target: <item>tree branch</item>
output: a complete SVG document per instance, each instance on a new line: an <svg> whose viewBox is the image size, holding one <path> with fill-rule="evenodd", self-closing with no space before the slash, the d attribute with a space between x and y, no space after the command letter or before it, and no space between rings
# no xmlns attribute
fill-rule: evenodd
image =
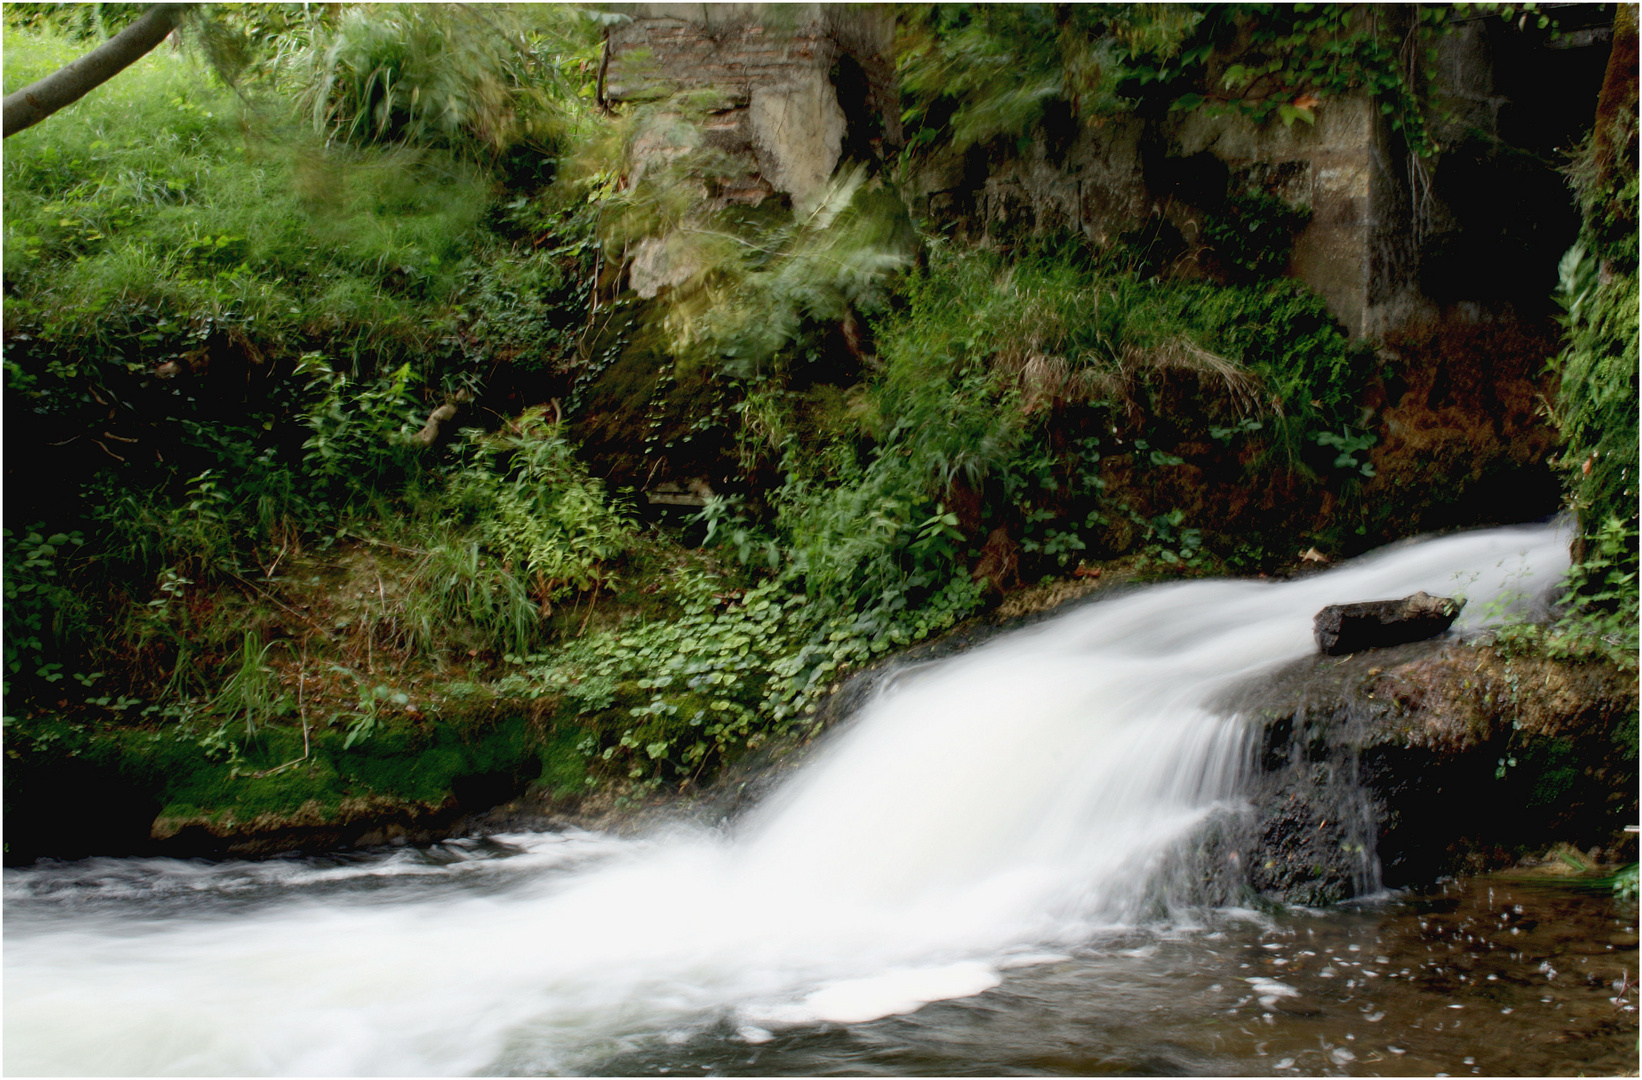
<svg viewBox="0 0 1642 1080"><path fill-rule="evenodd" d="M175 28L182 13L194 4L156 4L130 25L96 49L46 77L5 97L0 104L0 125L6 138L35 124L87 94L160 44Z"/></svg>

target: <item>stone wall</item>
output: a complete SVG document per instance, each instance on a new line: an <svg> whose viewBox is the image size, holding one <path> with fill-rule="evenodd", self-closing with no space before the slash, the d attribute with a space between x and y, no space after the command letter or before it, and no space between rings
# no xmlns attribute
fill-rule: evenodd
<svg viewBox="0 0 1642 1080"><path fill-rule="evenodd" d="M1477 321L1515 310L1540 315L1554 287L1556 259L1576 235L1578 220L1557 166L1591 118L1606 59L1605 6L1557 7L1561 36L1521 32L1481 16L1444 38L1432 73L1442 107L1432 130L1444 152L1431 161L1412 159L1369 98L1348 96L1320 103L1314 125L1255 124L1244 117L1178 113L1151 122L1135 117L1096 117L1058 140L1040 139L1022 153L977 148L927 163L907 186L916 211L932 220L1005 239L1058 230L1082 232L1099 249L1162 229L1184 243L1189 273L1204 219L1230 197L1263 192L1312 209L1311 221L1296 239L1289 274L1309 284L1354 335L1378 335L1446 310ZM636 5L619 7L632 21L611 31L609 97L633 103L691 90L712 98L710 130L719 145L750 160L745 202L780 191L800 205L817 192L842 160L880 157L901 145L891 15L881 7L835 5ZM1407 13L1385 4L1369 14L1394 38L1406 31Z"/></svg>
<svg viewBox="0 0 1642 1080"><path fill-rule="evenodd" d="M898 90L892 61L893 25L887 9L818 4L764 5L617 4L614 9L631 20L610 30L607 98L616 103L638 103L686 93L708 109L708 134L719 148L752 159L751 182L738 197L753 202L779 191L801 204L821 190L842 160L872 157L900 146Z"/></svg>

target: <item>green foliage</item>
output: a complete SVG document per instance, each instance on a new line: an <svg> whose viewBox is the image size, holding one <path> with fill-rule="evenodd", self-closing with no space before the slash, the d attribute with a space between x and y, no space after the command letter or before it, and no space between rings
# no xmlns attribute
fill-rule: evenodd
<svg viewBox="0 0 1642 1080"><path fill-rule="evenodd" d="M346 750L371 737L384 723L380 710L383 702L402 707L410 703L409 695L340 665L332 665L333 670L349 677L354 683L357 695L357 708L350 716L338 715L331 718L332 723L344 719L348 721L342 749Z"/></svg>
<svg viewBox="0 0 1642 1080"><path fill-rule="evenodd" d="M477 435L473 443L483 458L499 459L500 471L483 466L466 469L453 480L451 499L476 526L478 538L508 566L516 567L543 604L553 603L572 591L594 590L607 580L605 565L625 552L633 541L634 527L629 511L607 499L601 482L589 477L555 424L547 422L543 407L527 411L494 436Z"/></svg>
<svg viewBox="0 0 1642 1080"><path fill-rule="evenodd" d="M910 102L903 119L913 149L945 144L959 150L999 138L1020 139L1051 114L1088 117L1126 109L1128 102L1119 92L1120 83L1131 77L1137 57L1163 62L1173 57L1204 15L1183 4L1050 5L1046 4L972 5L937 4L904 7L898 25L897 53L904 97Z"/></svg>
<svg viewBox="0 0 1642 1080"><path fill-rule="evenodd" d="M147 6L139 3L75 4L21 2L6 4L3 13L7 29L31 29L35 31L48 31L80 42L97 41L113 36L139 17Z"/></svg>
<svg viewBox="0 0 1642 1080"><path fill-rule="evenodd" d="M1201 530L1184 526L1185 514L1177 508L1143 523L1150 546L1146 554L1167 566L1190 567L1198 565L1203 555Z"/></svg>
<svg viewBox="0 0 1642 1080"><path fill-rule="evenodd" d="M701 574L684 574L670 588L681 609L676 618L641 621L578 639L541 654L517 658L522 668L498 687L506 695L558 698L595 730L582 743L583 753L631 778L678 779L701 775L706 768L758 747L772 737L798 731L832 681L844 671L951 625L976 599L973 588L953 587L916 611L880 609L855 613L813 602L785 580L770 581L741 593L724 591L725 581Z"/></svg>
<svg viewBox="0 0 1642 1080"><path fill-rule="evenodd" d="M178 500L172 502L163 491L148 492L118 491L113 484L106 485L107 499L93 510L93 519L100 527L102 543L99 555L106 564L139 572L156 573L165 568L200 579L237 565L233 499L219 470L208 469L187 480Z"/></svg>
<svg viewBox="0 0 1642 1080"><path fill-rule="evenodd" d="M586 84L572 73L585 69L596 48L591 22L564 8L534 5L477 7L453 4L397 4L347 8L323 42L307 54L312 59L300 105L326 137L356 144L398 144L445 149L479 159L494 159L522 143L540 153L555 144L574 121L573 107Z"/></svg>
<svg viewBox="0 0 1642 1080"><path fill-rule="evenodd" d="M78 532L43 535L43 523L18 536L9 529L4 529L4 658L8 680L20 675L38 677L48 682L60 680L66 648L71 636L80 628L87 614L77 594L67 587L60 570L70 551L84 544L84 536Z"/></svg>
<svg viewBox="0 0 1642 1080"><path fill-rule="evenodd" d="M583 359L580 348L588 327L588 282L595 274L598 243L591 235L592 209L585 203L562 214L544 214L536 204L522 196L503 208L504 227L530 239L528 246L522 242L491 250L466 265L459 296L463 309L463 337L467 353L464 370L487 360L506 364L516 371L531 374L560 374L577 370ZM562 241L546 247L549 239Z"/></svg>
<svg viewBox="0 0 1642 1080"><path fill-rule="evenodd" d="M1642 612L1638 603L1635 522L1612 518L1588 537L1584 559L1574 564L1559 585L1559 600L1555 617L1544 623L1509 621L1496 633L1497 643L1507 655L1538 653L1554 659L1579 662L1602 659L1623 668L1634 669L1642 642Z"/></svg>
<svg viewBox="0 0 1642 1080"><path fill-rule="evenodd" d="M1588 533L1585 557L1570 570L1563 599L1564 612L1548 632L1547 647L1552 655L1580 658L1604 654L1623 666L1635 666L1639 644L1639 623L1636 519L1632 519L1609 518L1600 528Z"/></svg>
<svg viewBox="0 0 1642 1080"><path fill-rule="evenodd" d="M1279 434L1287 420L1295 433L1344 438L1319 465L1363 450L1369 442L1340 417L1357 418L1355 399L1375 372L1372 353L1345 340L1316 299L1289 283L1239 290L1151 282L1050 255L1006 265L995 255L937 245L924 269L902 282L902 303L873 326L880 361L862 396L816 435L801 435L800 397L780 388L779 369L748 387L739 411L748 460L778 460L781 484L765 496L766 518L739 496L712 497L701 516L707 543L768 578L739 596L721 579L687 578L668 589L683 613L586 636L527 658L505 693L554 698L592 727L583 749L618 774L647 782L688 777L795 727L838 674L953 624L980 605L983 587L967 571L976 549L947 500L960 489L982 493L991 520L1020 518L1023 552L1064 570L1090 546L1092 531L1133 512L1103 503L1102 455L1129 455L1146 468L1167 470L1184 463L1167 445L1149 443L1164 377L1195 380L1209 404L1203 423L1222 441ZM1159 568L1173 572L1208 565L1204 534L1178 508L1135 520L1137 536ZM1073 408L1094 415L1094 432L1068 444L1051 436ZM1340 466L1360 475L1363 460Z"/></svg>
<svg viewBox="0 0 1642 1080"><path fill-rule="evenodd" d="M1428 157L1437 151L1426 116L1438 109L1429 74L1437 61L1436 44L1460 22L1478 12L1515 20L1518 9L1507 5L1422 6L1412 11L1407 27L1392 27L1360 5L1232 3L1199 7L1171 4L1048 5L907 5L899 17L897 42L909 145L914 152L945 145L957 150L1001 139L1023 143L1035 130L1063 140L1070 122L1141 111L1202 110L1210 115L1240 114L1260 123L1312 124L1324 102L1366 92L1416 156ZM1553 25L1547 16L1535 15L1541 29Z"/></svg>
<svg viewBox="0 0 1642 1080"><path fill-rule="evenodd" d="M360 385L334 370L323 354L304 354L296 372L309 377L317 395L304 421L312 433L304 444L303 474L319 493L341 503L392 487L386 481L403 470L413 452L409 436L417 423L409 390L411 372L409 364L402 365L384 381Z"/></svg>
<svg viewBox="0 0 1642 1080"><path fill-rule="evenodd" d="M1562 260L1559 293L1568 345L1554 363L1562 378L1556 417L1568 445L1563 464L1568 470L1570 498L1584 528L1588 530L1609 519L1636 521L1638 453L1638 295L1636 270L1620 271L1600 282L1595 258L1581 245L1574 246Z"/></svg>
<svg viewBox="0 0 1642 1080"><path fill-rule="evenodd" d="M1278 459L1340 484L1371 474L1361 392L1375 374L1372 353L1345 340L1316 297L1271 276L1304 212L1258 196L1237 201L1206 230L1239 288L1152 281L1066 253L1036 252L1015 261L932 243L924 267L901 278L919 247L889 173L849 166L810 198L746 204L744 165L715 150L700 121L723 102L679 99L631 109L580 140L574 182L542 190L586 115L597 58L592 19L572 11L403 5L301 14L224 4L193 34L229 92L189 56L159 50L87 100L7 143L5 196L8 399L52 420L48 439L98 437L75 509L6 542L8 670L52 684L72 674L73 625L93 594L129 607L130 668L153 689L150 718L189 754L188 776L165 789L173 808L238 807L385 790L438 803L460 770L515 760L518 748L470 753L406 711L417 664L459 662L468 705L484 699L498 653L518 661L501 694L534 698L597 768L646 783L693 778L778 734L804 734L838 675L951 626L982 604L980 523L1004 522L1033 570L1065 570L1106 543L1169 573L1208 567L1215 538L1181 506L1128 507L1106 495L1108 469L1141 483L1180 477L1203 442L1252 469ZM903 23L911 130L920 145L986 143L1167 91L1203 73L1206 18L1179 5L909 10ZM635 511L593 477L544 407L430 448L410 437L440 398L507 409L554 398L554 413L631 340L615 290L623 274L663 305L664 388L696 367L712 371L713 400L693 421L742 461L745 483L705 507L706 553L689 557L639 533ZM224 595L274 602L297 551L330 543L346 554L328 569L357 577L328 617L295 604L281 614L344 680L298 769L270 775L296 756L290 698L273 670L269 623ZM43 11L7 41L9 90L84 50L65 19ZM1305 43L1261 38L1288 14L1242 13L1254 44L1286 57ZM657 548L670 563L641 593L624 580ZM646 615L612 626L599 597L615 590ZM90 536L71 564L54 530ZM721 556L733 575L674 570ZM485 729L525 741L519 714ZM819 345L828 332L846 342L842 362ZM578 767L554 766L555 783L581 783ZM130 709L99 685L98 709ZM1267 110L1302 109L1297 89Z"/></svg>
<svg viewBox="0 0 1642 1080"><path fill-rule="evenodd" d="M407 599L394 617L400 646L436 657L449 650L523 651L531 648L542 632L543 610L524 579L493 554L488 555L469 530L433 534L428 552L419 560L410 579Z"/></svg>
<svg viewBox="0 0 1642 1080"><path fill-rule="evenodd" d="M279 642L262 643L254 631L246 630L240 646L225 665L229 673L221 688L209 703L208 710L229 720L243 719L246 738L255 738L260 727L274 716L290 711L295 704L291 695L282 691L272 669L266 662L268 654Z"/></svg>
<svg viewBox="0 0 1642 1080"><path fill-rule="evenodd" d="M1634 100L1612 115L1598 117L1599 128L1576 155L1569 172L1584 214L1580 240L1561 260L1556 294L1567 345L1551 365L1562 378L1554 416L1568 446L1563 458L1567 498L1578 519L1585 551L1568 594L1569 616L1581 629L1576 638L1601 642L1619 654L1635 649L1638 602L1638 430L1639 308L1636 225L1638 212L1637 123Z"/></svg>
<svg viewBox="0 0 1642 1080"><path fill-rule="evenodd" d="M1112 423L1128 427L1128 417L1149 401L1149 387L1168 373L1197 379L1219 403L1207 426L1220 439L1258 433L1262 414L1283 419L1305 431L1336 431L1359 423L1357 400L1379 370L1371 349L1347 339L1317 299L1296 283L1286 281L1239 289L1141 280L1126 272L1084 267L1052 256L1006 264L996 255L935 247L928 271L908 282L908 308L877 331L886 371L877 389L877 414L919 433L916 455L929 454L931 475L947 481L961 474L973 482L1012 454L1026 428L1056 405L1085 403L1116 411Z"/></svg>
<svg viewBox="0 0 1642 1080"><path fill-rule="evenodd" d="M1634 863L1620 871L1614 876L1613 889L1615 899L1621 902L1635 903L1638 898L1638 864Z"/></svg>
<svg viewBox="0 0 1642 1080"><path fill-rule="evenodd" d="M1227 279L1234 283L1246 283L1274 278L1286 272L1295 235L1310 221L1311 211L1306 207L1296 207L1275 196L1257 192L1229 199L1220 213L1206 217L1201 235L1213 248L1224 269Z"/></svg>
<svg viewBox="0 0 1642 1080"><path fill-rule="evenodd" d="M808 516L793 530L795 553L817 544L828 558L809 554L804 563L826 588L859 597L880 584L860 568L885 566L885 553L911 551L904 537L966 491L982 498L981 520L1005 525L1024 553L1023 567L1065 571L1084 555L1119 555L1137 542L1151 550L1154 565L1177 570L1210 566L1201 522L1188 522L1181 507L1153 506L1142 515L1107 498L1104 472L1116 458L1134 470L1170 470L1186 464L1178 449L1205 439L1232 448L1248 470L1297 469L1338 485L1373 473L1364 451L1374 442L1358 404L1380 368L1372 349L1347 339L1316 297L1289 281L1234 288L1151 280L1053 253L1013 258L935 244L924 268L905 281L903 306L873 327L882 365L855 415L861 434L876 441L867 466L809 443L788 470L790 491L825 484L826 496L799 500ZM976 552L959 541L957 561L968 562Z"/></svg>
<svg viewBox="0 0 1642 1080"><path fill-rule="evenodd" d="M232 327L267 346L305 329L353 330L355 347L422 338L426 330L406 301L450 291L462 238L474 228L489 196L472 169L426 155L330 155L269 119L243 117L239 99L208 81L193 60L161 50L149 55L94 94L8 142L5 160L5 272L9 321L53 335L111 343L126 319L142 319L141 335L183 328ZM7 90L71 60L75 45L13 33L7 40Z"/></svg>
<svg viewBox="0 0 1642 1080"><path fill-rule="evenodd" d="M299 123L292 91L323 67L323 50L338 43L337 62L364 54L340 47L344 34L324 11L213 4L187 31L235 91L211 81L195 53L158 49L87 98L7 143L5 178L6 384L9 404L41 419L29 436L72 447L58 488L40 483L36 501L89 539L72 569L55 567L51 585L82 600L60 605L63 621L88 605L152 604L141 618L114 617L136 646L163 659L174 693L200 693L217 641L204 642L185 590L273 572L292 550L354 518L397 513L394 503L444 463L411 440L440 382L479 391L486 361L574 354L590 260L587 214L536 196L554 166L546 154L590 96L595 32L585 15L567 9L380 11L385 22L417 26L417 50L442 33L432 89L394 81L424 105L435 88L451 106L467 78L479 82L454 128L422 131L418 146L325 145ZM50 12L8 11L6 89L13 90L85 52L84 36ZM525 576L490 577L502 560L486 553L490 600L451 587L447 604L485 613L479 647L521 647L541 621ZM562 334L550 345L530 329L538 315L555 312ZM468 529L446 552L454 565L473 542ZM448 583L459 571L434 559L424 570ZM584 583L595 555L560 570ZM19 619L35 588L19 572ZM16 637L52 652L50 632ZM550 230L563 229L565 244L540 244ZM454 372L445 367L452 354L473 362ZM501 67L483 67L487 39ZM348 34L372 14L356 8Z"/></svg>
<svg viewBox="0 0 1642 1080"><path fill-rule="evenodd" d="M670 352L684 368L713 362L744 379L759 373L808 327L882 309L892 275L910 263L913 239L902 201L862 165L841 169L825 187L783 210L776 199L754 208L726 195L744 180L744 165L713 146L702 126L716 101L673 100L639 107L583 150L579 182L600 200L606 257L631 256L632 286L645 298L660 295L667 306L663 326L670 339Z"/></svg>
<svg viewBox="0 0 1642 1080"><path fill-rule="evenodd" d="M1321 446L1329 447L1340 451L1333 462L1334 468L1359 471L1364 477L1371 478L1376 474L1367 460L1359 460L1358 455L1372 446L1376 440L1369 434L1352 434L1347 428L1338 433L1330 431L1316 433L1312 438Z"/></svg>

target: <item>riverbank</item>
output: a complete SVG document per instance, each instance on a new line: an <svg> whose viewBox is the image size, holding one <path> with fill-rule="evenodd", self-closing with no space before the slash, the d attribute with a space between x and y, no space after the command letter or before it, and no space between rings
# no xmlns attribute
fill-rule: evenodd
<svg viewBox="0 0 1642 1080"><path fill-rule="evenodd" d="M8 862L103 854L238 858L437 841L448 837L571 827L630 834L670 821L716 822L743 814L804 760L817 735L846 721L896 674L957 656L1006 634L1146 589L1132 565L1114 565L1008 593L990 612L849 673L819 693L802 729L745 746L709 784L614 776L593 746L632 688L615 685L603 710L588 711L586 694L511 696L532 685L503 668L486 678L470 670L417 670L385 654L381 664L417 696L380 696L372 729L363 733L340 705L359 703L357 679L270 660L274 682L295 685L308 728L272 725L237 753L209 753L196 730L60 721L8 762ZM1239 688L1216 707L1247 719L1255 741L1245 815L1218 824L1200 853L1203 900L1327 904L1385 885L1418 886L1448 875L1540 862L1595 871L1635 861L1622 829L1635 818L1637 673L1602 660L1560 660L1473 634L1344 657L1301 659ZM333 619L349 594L331 584L333 607L287 595L304 620ZM600 617L620 628L632 615L612 602ZM1328 573L1304 572L1326 588Z"/></svg>

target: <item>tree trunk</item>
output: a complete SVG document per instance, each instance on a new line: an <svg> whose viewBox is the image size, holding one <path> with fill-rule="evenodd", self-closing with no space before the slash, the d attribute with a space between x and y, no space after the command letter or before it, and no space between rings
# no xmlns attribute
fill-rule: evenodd
<svg viewBox="0 0 1642 1080"><path fill-rule="evenodd" d="M156 4L130 25L96 49L43 79L6 96L0 106L3 111L3 137L8 137L39 122L60 109L76 101L150 51L166 38L176 26L180 15L193 4Z"/></svg>

